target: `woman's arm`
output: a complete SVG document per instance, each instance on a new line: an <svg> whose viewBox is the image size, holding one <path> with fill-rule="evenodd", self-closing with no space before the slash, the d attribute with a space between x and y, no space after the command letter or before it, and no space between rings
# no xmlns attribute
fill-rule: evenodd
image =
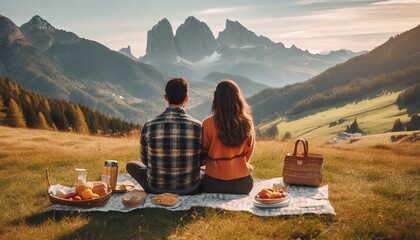
<svg viewBox="0 0 420 240"><path fill-rule="evenodd" d="M254 145L255 143L253 134L251 134L246 141L247 146L248 144L249 150L245 153L246 159L247 160L245 161L250 162L250 160L253 154L254 149Z"/></svg>

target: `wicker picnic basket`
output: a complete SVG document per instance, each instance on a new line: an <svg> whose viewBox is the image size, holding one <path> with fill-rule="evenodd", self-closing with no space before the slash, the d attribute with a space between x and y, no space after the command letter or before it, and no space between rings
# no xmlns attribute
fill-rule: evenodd
<svg viewBox="0 0 420 240"><path fill-rule="evenodd" d="M307 140L303 139L298 139L295 143L294 153L287 153L284 159L283 176L283 182L291 185L314 186L316 187L321 185L322 181L323 169L323 163L324 157L319 154L309 154L309 148ZM298 145L300 142L302 143L304 150L303 154L297 152Z"/></svg>
<svg viewBox="0 0 420 240"><path fill-rule="evenodd" d="M49 198L50 202L53 204L67 205L77 207L86 208L99 207L105 205L111 197L112 191L109 185L108 186L108 193L105 195L95 199L83 200L72 200L60 198L56 197L51 194L50 193L50 186L51 188L48 169L45 169L47 186L47 191Z"/></svg>

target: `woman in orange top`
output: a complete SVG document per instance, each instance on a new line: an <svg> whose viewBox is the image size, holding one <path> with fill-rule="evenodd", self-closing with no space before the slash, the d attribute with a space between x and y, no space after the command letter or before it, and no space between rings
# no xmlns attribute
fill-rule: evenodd
<svg viewBox="0 0 420 240"><path fill-rule="evenodd" d="M225 80L217 84L212 105L212 115L205 119L202 124L202 135L203 133L202 146L203 150L206 155L205 159L206 161L205 175L202 184L204 192L228 193L233 194L247 194L252 190L253 186L252 167L249 163L253 152L254 144L254 129L252 119L249 113L249 107L242 96L239 88L236 83L230 80Z"/></svg>

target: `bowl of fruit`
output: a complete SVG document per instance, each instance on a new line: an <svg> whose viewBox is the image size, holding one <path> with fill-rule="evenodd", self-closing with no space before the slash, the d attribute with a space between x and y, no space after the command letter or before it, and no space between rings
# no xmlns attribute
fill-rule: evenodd
<svg viewBox="0 0 420 240"><path fill-rule="evenodd" d="M47 168L46 170L46 176L48 192L49 199L52 204L68 205L76 207L89 208L102 206L106 204L110 198L112 191L109 185L104 182L99 181L87 182L79 185L75 187L69 187L58 185L51 186L49 178L49 173Z"/></svg>
<svg viewBox="0 0 420 240"><path fill-rule="evenodd" d="M254 198L254 200L258 202L259 203L266 204L270 204L281 203L289 200L290 199L290 195L286 190L286 188L279 187L275 188L273 186L272 190L271 188L262 188Z"/></svg>

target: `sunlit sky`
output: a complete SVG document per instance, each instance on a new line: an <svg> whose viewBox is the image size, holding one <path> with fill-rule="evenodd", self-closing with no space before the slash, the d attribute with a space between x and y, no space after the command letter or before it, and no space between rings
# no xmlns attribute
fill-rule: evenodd
<svg viewBox="0 0 420 240"><path fill-rule="evenodd" d="M420 0L383 0L379 1L361 0L295 0L214 0L210 1L198 0L127 0L121 1L111 0L0 0L0 14L6 16L19 26L28 21L35 15L39 15L57 28L73 32L81 37L94 40L114 50L130 45L133 53L136 57L145 55L147 40L147 33L161 18L167 18L171 23L174 33L179 25L183 23L188 16L193 16L207 24L215 36L225 28L226 19L237 21L258 35L263 35L276 42L282 42L287 48L293 44L298 47L314 53L341 49L345 48L353 51L370 50L386 41L390 37L415 27L420 24Z"/></svg>

